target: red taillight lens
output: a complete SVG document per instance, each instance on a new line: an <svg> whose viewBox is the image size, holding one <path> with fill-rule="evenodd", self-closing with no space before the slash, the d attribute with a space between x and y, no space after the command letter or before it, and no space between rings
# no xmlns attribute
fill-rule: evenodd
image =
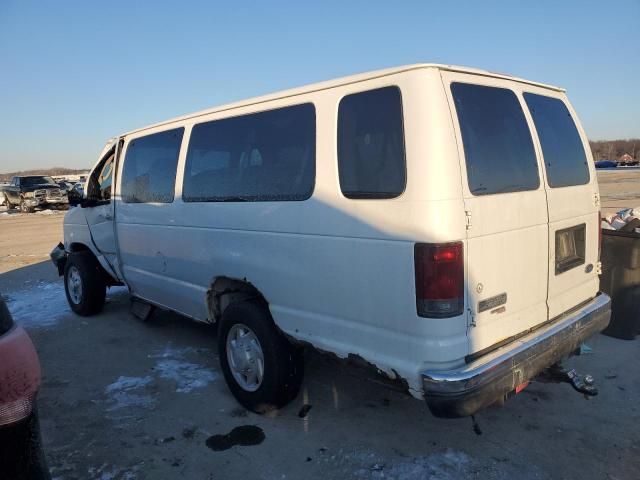
<svg viewBox="0 0 640 480"><path fill-rule="evenodd" d="M464 279L463 246L462 242L442 244L416 244L414 249L416 299L417 312L420 317L443 318L456 316L462 314L464 302Z"/></svg>
<svg viewBox="0 0 640 480"><path fill-rule="evenodd" d="M33 410L35 402L35 392L34 394L30 394L22 398L4 403L0 403L0 427L20 421L30 415Z"/></svg>

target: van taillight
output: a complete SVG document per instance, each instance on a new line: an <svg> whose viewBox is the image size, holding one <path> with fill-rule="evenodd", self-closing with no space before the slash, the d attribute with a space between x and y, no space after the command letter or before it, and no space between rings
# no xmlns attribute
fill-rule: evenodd
<svg viewBox="0 0 640 480"><path fill-rule="evenodd" d="M443 318L456 316L463 314L464 296L464 279L463 246L462 242L441 244L416 244L414 248L415 281L417 314L422 317Z"/></svg>

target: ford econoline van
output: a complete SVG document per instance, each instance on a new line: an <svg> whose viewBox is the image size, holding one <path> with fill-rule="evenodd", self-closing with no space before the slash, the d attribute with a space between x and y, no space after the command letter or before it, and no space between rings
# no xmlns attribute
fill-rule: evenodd
<svg viewBox="0 0 640 480"><path fill-rule="evenodd" d="M239 402L255 412L284 405L296 396L303 377L303 345L344 357L357 357L402 385L416 398L425 399L435 416L467 416L522 389L537 373L575 351L584 340L607 326L610 315L610 299L599 291L599 196L595 170L586 136L563 89L487 71L442 65L420 64L361 74L213 108L118 135L107 144L89 178L83 198L64 217L64 245L51 253L64 279L69 305L80 316L100 312L108 285L125 284L136 301L171 310L196 320L217 325L219 357L227 384Z"/></svg>

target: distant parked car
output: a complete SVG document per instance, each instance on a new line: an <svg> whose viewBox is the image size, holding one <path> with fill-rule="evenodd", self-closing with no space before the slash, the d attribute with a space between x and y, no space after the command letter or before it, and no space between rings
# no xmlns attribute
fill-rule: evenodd
<svg viewBox="0 0 640 480"><path fill-rule="evenodd" d="M607 160L602 160L600 161L596 161L595 164L596 168L613 168L617 167L617 163L613 161Z"/></svg>
<svg viewBox="0 0 640 480"><path fill-rule="evenodd" d="M73 184L71 182L63 181L59 181L57 182L60 188L61 192L65 193L72 189L73 188Z"/></svg>
<svg viewBox="0 0 640 480"><path fill-rule="evenodd" d="M81 198L84 196L84 183L82 182L76 182L68 192L68 195L72 197Z"/></svg>
<svg viewBox="0 0 640 480"><path fill-rule="evenodd" d="M61 206L68 207L68 198L66 192L63 192L58 184L50 176L33 175L35 176L14 176L9 186L0 188L0 196L2 196L5 204L10 208L13 206L19 206L21 211L27 213L33 212L36 207Z"/></svg>
<svg viewBox="0 0 640 480"><path fill-rule="evenodd" d="M15 325L3 299L0 296L0 478L15 480L46 480L50 479L42 447L36 404L36 397L41 383L41 372L37 353L27 333L20 326Z"/></svg>

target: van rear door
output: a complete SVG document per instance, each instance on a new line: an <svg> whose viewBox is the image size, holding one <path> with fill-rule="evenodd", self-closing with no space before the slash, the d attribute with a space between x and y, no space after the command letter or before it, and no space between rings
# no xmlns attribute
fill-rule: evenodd
<svg viewBox="0 0 640 480"><path fill-rule="evenodd" d="M449 100L460 156L464 202L467 218L466 258L469 353L474 354L486 350L547 320L548 253L549 246L547 200L539 163L519 86L511 81L453 72L442 72L443 83Z"/></svg>
<svg viewBox="0 0 640 480"><path fill-rule="evenodd" d="M597 263L599 255L599 196L594 167L586 137L580 128L575 114L563 93L535 87L523 92L523 97L530 112L544 165L546 190L549 208L549 276L548 299L549 319L554 318L597 295L599 284Z"/></svg>

